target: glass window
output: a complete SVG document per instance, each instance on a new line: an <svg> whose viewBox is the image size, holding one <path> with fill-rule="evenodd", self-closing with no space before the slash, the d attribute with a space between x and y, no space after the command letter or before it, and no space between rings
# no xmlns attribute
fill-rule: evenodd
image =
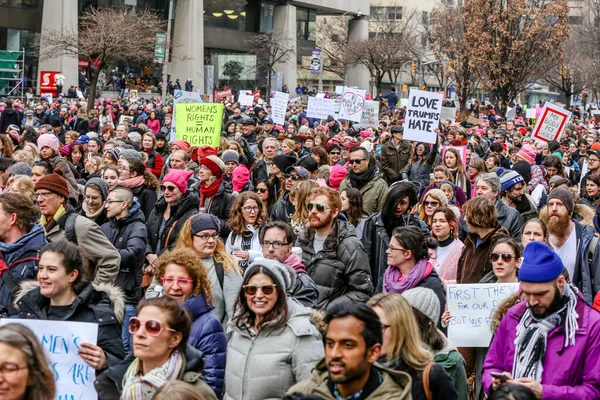
<svg viewBox="0 0 600 400"><path fill-rule="evenodd" d="M272 33L273 24L274 8L276 5L264 2L261 3L260 16L260 27L259 29L261 33Z"/></svg>
<svg viewBox="0 0 600 400"><path fill-rule="evenodd" d="M388 19L391 20L401 20L402 18L402 7L389 7L387 8L388 12Z"/></svg>
<svg viewBox="0 0 600 400"><path fill-rule="evenodd" d="M311 41L316 41L316 11L314 10L309 10L308 27L308 35L307 39Z"/></svg>
<svg viewBox="0 0 600 400"><path fill-rule="evenodd" d="M307 37L307 33L308 11L307 9L297 8L296 12L297 24L297 38L299 39L303 39Z"/></svg>
<svg viewBox="0 0 600 400"><path fill-rule="evenodd" d="M383 20L385 17L386 8L384 7L371 7L371 17L376 20Z"/></svg>

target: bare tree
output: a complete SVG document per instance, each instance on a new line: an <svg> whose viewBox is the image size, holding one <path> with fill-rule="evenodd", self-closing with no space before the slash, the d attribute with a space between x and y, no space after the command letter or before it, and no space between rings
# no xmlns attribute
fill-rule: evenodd
<svg viewBox="0 0 600 400"><path fill-rule="evenodd" d="M283 32L274 32L267 34L259 34L246 41L250 48L250 53L257 56L257 60L256 69L266 69L268 75L266 93L268 97L271 92L271 78L274 71L274 67L279 64L283 64L288 62L295 56L296 52L291 39Z"/></svg>
<svg viewBox="0 0 600 400"><path fill-rule="evenodd" d="M43 36L39 33L33 42L39 52L40 60L45 60L62 55L88 59L90 67L90 85L88 95L88 109L92 109L96 95L96 86L100 72L109 68L120 62L137 62L141 63L152 62L154 54L156 32L165 32L166 22L162 20L158 14L149 10L137 9L133 11L127 8L116 9L112 8L106 8L98 9L89 7L79 16L79 27L78 34L72 31L50 30ZM97 67L92 68L94 59Z"/></svg>
<svg viewBox="0 0 600 400"><path fill-rule="evenodd" d="M348 41L348 21L350 17L337 17L333 16L329 17L318 18L317 25L318 25L317 34L317 43L322 55L322 65L323 71L330 72L344 79L348 63L347 50L349 46Z"/></svg>

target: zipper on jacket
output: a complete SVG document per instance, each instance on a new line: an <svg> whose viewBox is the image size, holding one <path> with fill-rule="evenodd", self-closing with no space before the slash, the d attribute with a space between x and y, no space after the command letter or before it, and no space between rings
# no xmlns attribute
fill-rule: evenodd
<svg viewBox="0 0 600 400"><path fill-rule="evenodd" d="M258 334L254 341L253 340L248 352L245 363L244 368L244 375L242 378L241 399L239 400L244 400L244 395L246 383L246 371L248 371L248 363L251 357L251 353L255 344L258 339Z"/></svg>

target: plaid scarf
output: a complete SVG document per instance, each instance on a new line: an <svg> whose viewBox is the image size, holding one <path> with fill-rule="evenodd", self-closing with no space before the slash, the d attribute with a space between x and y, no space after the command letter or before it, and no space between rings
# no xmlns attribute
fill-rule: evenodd
<svg viewBox="0 0 600 400"><path fill-rule="evenodd" d="M176 380L184 364L184 358L178 351L174 351L166 363L159 367L152 369L147 375L141 375L141 361L136 357L125 373L123 380L123 390L121 400L148 400L153 398L157 390L171 380Z"/></svg>

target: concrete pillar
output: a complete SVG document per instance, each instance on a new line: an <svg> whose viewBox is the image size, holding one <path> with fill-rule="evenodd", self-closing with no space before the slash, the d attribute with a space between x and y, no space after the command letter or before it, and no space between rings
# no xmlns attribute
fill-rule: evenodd
<svg viewBox="0 0 600 400"><path fill-rule="evenodd" d="M348 67L345 76L345 82L346 86L355 86L362 89L366 89L369 93L369 84L370 78L368 69L364 66L358 65L356 66ZM355 17L349 21L348 28L348 45L351 46L353 41L360 41L367 40L369 35L368 22L365 18Z"/></svg>
<svg viewBox="0 0 600 400"><path fill-rule="evenodd" d="M175 18L173 26L173 30L172 53L170 75L173 82L179 79L183 90L186 80L191 78L194 88L194 92L204 93L204 22L203 18L204 0L186 0L176 2Z"/></svg>
<svg viewBox="0 0 600 400"><path fill-rule="evenodd" d="M297 32L296 7L292 5L281 5L274 8L273 29L273 36L281 38L281 42L286 48L290 48L294 49L285 63L279 63L274 66L275 72L283 72L283 85L287 84L288 88L292 91L297 87Z"/></svg>
<svg viewBox="0 0 600 400"><path fill-rule="evenodd" d="M51 31L61 30L64 33L74 32L78 34L78 22L77 18L78 0L55 0L44 2L42 16L41 37L51 39ZM39 93L40 72L47 71L61 71L65 77L65 83L63 87L63 92L67 91L71 85L78 85L78 58L64 55L60 55L50 59L39 62L37 77L38 81L37 94ZM41 47L44 48L44 40L42 40ZM77 42L77 36L73 39Z"/></svg>

